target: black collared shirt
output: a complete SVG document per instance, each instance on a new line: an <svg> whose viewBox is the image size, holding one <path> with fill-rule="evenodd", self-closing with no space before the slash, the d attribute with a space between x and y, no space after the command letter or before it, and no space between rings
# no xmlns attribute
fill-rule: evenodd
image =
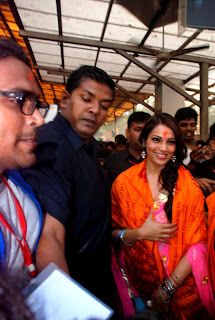
<svg viewBox="0 0 215 320"><path fill-rule="evenodd" d="M106 172L111 184L113 183L113 182L120 173L128 169L134 165L142 162L143 160L141 156L140 159L137 159L129 153L128 149L128 145L127 145L125 150L122 150L114 152L107 158L104 164L104 168Z"/></svg>
<svg viewBox="0 0 215 320"><path fill-rule="evenodd" d="M192 173L194 177L203 178L212 179L210 180L215 180L215 172L214 168L215 162L215 158L212 159L203 161L204 162L199 163L193 171Z"/></svg>
<svg viewBox="0 0 215 320"><path fill-rule="evenodd" d="M55 120L42 127L39 129L38 146L36 150L37 162L32 168L21 170L22 174L35 191L44 210L61 222L65 226L66 232L66 257L71 276L96 295L101 299L106 301L105 296L109 294L108 285L110 270L110 242L111 238L110 221L110 194L108 181L101 166L96 158L96 154L97 146L94 137L87 145L70 126L65 118L58 114Z"/></svg>

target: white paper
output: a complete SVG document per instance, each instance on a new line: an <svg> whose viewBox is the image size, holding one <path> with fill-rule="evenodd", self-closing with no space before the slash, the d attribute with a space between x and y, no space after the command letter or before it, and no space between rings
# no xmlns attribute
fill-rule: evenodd
<svg viewBox="0 0 215 320"><path fill-rule="evenodd" d="M84 288L58 268L56 268L54 264L50 264L48 271L51 270L51 274L48 275L45 280L38 284L43 277L42 272L38 277L39 279L35 278L34 283L36 287L26 300L27 305L29 306L35 317L35 320L105 320L110 318L114 311L106 305ZM44 274L46 274L48 270L44 270Z"/></svg>

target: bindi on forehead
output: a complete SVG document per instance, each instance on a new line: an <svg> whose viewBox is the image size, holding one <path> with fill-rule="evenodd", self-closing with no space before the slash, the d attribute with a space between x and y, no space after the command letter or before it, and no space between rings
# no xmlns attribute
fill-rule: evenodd
<svg viewBox="0 0 215 320"><path fill-rule="evenodd" d="M168 131L166 129L163 133L164 140L165 139L167 139Z"/></svg>
<svg viewBox="0 0 215 320"><path fill-rule="evenodd" d="M34 76L31 70L30 72L29 70L28 74L28 78L32 83L34 80Z"/></svg>

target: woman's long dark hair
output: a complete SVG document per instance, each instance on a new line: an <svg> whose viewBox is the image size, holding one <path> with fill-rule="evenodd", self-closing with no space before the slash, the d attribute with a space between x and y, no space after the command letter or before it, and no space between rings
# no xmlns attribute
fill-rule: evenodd
<svg viewBox="0 0 215 320"><path fill-rule="evenodd" d="M140 136L140 140L141 144L147 140L148 136L153 129L158 125L162 124L168 127L173 131L175 135L176 145L176 152L175 150L176 161L169 160L165 167L161 171L159 178L159 181L164 189L168 191L169 194L167 203L166 203L164 208L167 215L168 220L172 222L172 205L174 188L178 177L178 170L183 160L186 156L186 147L182 138L177 124L174 118L170 115L166 113L158 113L149 119L146 123Z"/></svg>

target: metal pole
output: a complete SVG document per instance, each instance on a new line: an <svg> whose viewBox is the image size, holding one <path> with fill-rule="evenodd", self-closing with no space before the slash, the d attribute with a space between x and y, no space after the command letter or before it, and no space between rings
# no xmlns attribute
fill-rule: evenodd
<svg viewBox="0 0 215 320"><path fill-rule="evenodd" d="M200 112L200 132L201 140L202 138L205 142L208 138L208 110L209 106L208 91L208 69L209 65L206 63L204 62L200 64L200 99L201 103Z"/></svg>

